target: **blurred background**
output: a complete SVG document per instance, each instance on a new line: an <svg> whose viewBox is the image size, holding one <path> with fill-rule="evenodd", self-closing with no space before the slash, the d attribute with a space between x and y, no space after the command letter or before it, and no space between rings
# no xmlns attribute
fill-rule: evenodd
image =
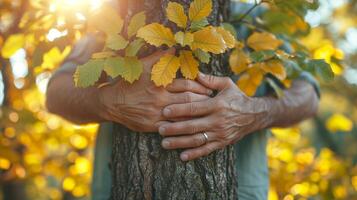
<svg viewBox="0 0 357 200"><path fill-rule="evenodd" d="M46 86L53 72L70 52L72 45L86 33L86 18L90 12L100 7L105 0L0 0L0 107L0 199L23 200L62 199L69 200L90 199L90 185L92 170L93 149L98 125L76 126L46 112L44 105ZM325 59L332 65L336 78L332 83L322 85L322 95L319 113L316 118L305 122L298 126L287 129L273 129L268 149L271 184L269 194L269 200L340 199L352 200L357 198L357 112L357 0L320 0L317 10L309 10L303 13L304 17L299 20L288 23L289 29L284 28L281 17L265 16L270 23L277 25L271 27L271 32L278 33L284 31L305 30L300 34L293 34L308 50L313 58ZM299 0L303 3L312 3L313 0Z"/></svg>

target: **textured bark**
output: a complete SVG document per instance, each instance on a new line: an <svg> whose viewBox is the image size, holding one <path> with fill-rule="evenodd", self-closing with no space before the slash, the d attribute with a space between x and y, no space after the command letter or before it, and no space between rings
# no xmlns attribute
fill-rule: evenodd
<svg viewBox="0 0 357 200"><path fill-rule="evenodd" d="M116 123L113 138L112 175L113 178L112 193L112 199L119 200L165 200L176 199L189 200L193 199L202 200L236 200L236 190L237 184L234 163L234 151L232 146L214 153L206 157L190 162L184 162L180 161L179 156L180 151L169 151L162 149L160 145L162 138L158 133L146 134L134 132ZM171 26L173 25L164 18L163 11L167 4L168 0L126 0L126 2L121 2L120 8L124 11L129 11L128 15L144 9L149 16L150 21L158 21ZM214 4L214 10L209 19L210 23L217 25L228 17L228 0L213 0ZM215 56L210 64L206 66L202 66L202 70L208 73L218 75L227 75L227 69L223 67L224 56ZM188 7L190 0L176 0Z"/></svg>

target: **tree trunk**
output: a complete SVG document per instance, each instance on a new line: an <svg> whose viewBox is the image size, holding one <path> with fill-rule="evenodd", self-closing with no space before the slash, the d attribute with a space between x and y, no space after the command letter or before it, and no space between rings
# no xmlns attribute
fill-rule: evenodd
<svg viewBox="0 0 357 200"><path fill-rule="evenodd" d="M114 200L168 200L172 199L177 200L189 200L193 199L200 200L233 200L237 199L236 190L237 185L234 162L234 148L230 146L223 150L218 151L206 157L190 162L182 162L179 158L180 151L164 150L160 145L162 138L158 133L146 134L131 131L116 123L113 137L112 172L113 182L111 195ZM120 9L128 11L129 15L145 9L150 21L158 21L168 25L170 24L164 16L164 10L169 0L126 0L121 2ZM209 18L210 23L216 25L227 19L228 14L229 0L212 0L214 5L212 14ZM212 74L219 75L227 75L227 69L220 66L226 66L223 61L226 60L223 56L215 56L210 64L202 67L202 71ZM176 0L187 8L191 0Z"/></svg>

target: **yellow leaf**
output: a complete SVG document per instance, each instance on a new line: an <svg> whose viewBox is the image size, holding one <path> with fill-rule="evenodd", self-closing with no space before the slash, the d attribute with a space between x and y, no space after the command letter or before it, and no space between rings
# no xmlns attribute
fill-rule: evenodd
<svg viewBox="0 0 357 200"><path fill-rule="evenodd" d="M353 122L348 118L342 114L333 114L326 122L326 127L329 131L334 132L347 132L352 131L353 127Z"/></svg>
<svg viewBox="0 0 357 200"><path fill-rule="evenodd" d="M265 50L276 50L281 44L282 46L282 41L279 40L272 34L264 32L264 33L255 32L248 38L247 42L248 46L256 51Z"/></svg>
<svg viewBox="0 0 357 200"><path fill-rule="evenodd" d="M223 38L227 47L230 48L234 48L236 43L235 37L228 31L222 27L216 27L216 30Z"/></svg>
<svg viewBox="0 0 357 200"><path fill-rule="evenodd" d="M164 86L164 87L171 83L176 76L176 72L178 71L180 65L180 61L179 58L173 55L166 55L161 58L159 62L154 65L151 73L152 75L151 79L153 80L157 87L158 86Z"/></svg>
<svg viewBox="0 0 357 200"><path fill-rule="evenodd" d="M188 32L185 33L181 31L175 34L175 38L176 42L180 44L180 45L184 47L184 46L188 45L189 46L192 44L193 40L193 34Z"/></svg>
<svg viewBox="0 0 357 200"><path fill-rule="evenodd" d="M282 80L286 79L287 76L285 68L282 63L278 60L272 60L264 63L262 63L261 67L266 73L270 73L280 80L282 81Z"/></svg>
<svg viewBox="0 0 357 200"><path fill-rule="evenodd" d="M201 20L209 16L212 10L212 0L195 0L190 4L189 13L189 17L191 21L196 22Z"/></svg>
<svg viewBox="0 0 357 200"><path fill-rule="evenodd" d="M184 11L184 9L182 5L178 3L174 2L169 2L167 7L166 10L167 16L169 20L177 24L177 26L182 28L186 28L187 24L187 17Z"/></svg>
<svg viewBox="0 0 357 200"><path fill-rule="evenodd" d="M62 53L58 47L54 47L46 53L43 56L43 62L40 66L44 69L51 69L51 70L59 66L67 55L70 53L71 49L68 45L64 50Z"/></svg>
<svg viewBox="0 0 357 200"><path fill-rule="evenodd" d="M139 29L137 36L143 39L150 44L155 46L158 47L164 44L165 44L170 47L171 47L176 44L175 38L171 30L158 23L154 23L145 26Z"/></svg>
<svg viewBox="0 0 357 200"><path fill-rule="evenodd" d="M263 80L264 74L261 70L260 67L255 65L255 66L252 67L248 69L248 71L241 76L237 82L238 87L249 96L251 96L255 95L256 91L260 85Z"/></svg>
<svg viewBox="0 0 357 200"><path fill-rule="evenodd" d="M232 71L236 74L240 74L241 73L247 69L250 62L250 58L243 50L239 49L235 49L230 56L229 61L230 66Z"/></svg>
<svg viewBox="0 0 357 200"><path fill-rule="evenodd" d="M211 27L206 27L203 29L193 33L194 37L194 39L191 46L193 50L200 49L206 52L210 52L215 54L219 54L224 52L226 50L226 46L222 36L221 35L217 33L215 29Z"/></svg>
<svg viewBox="0 0 357 200"><path fill-rule="evenodd" d="M181 71L184 77L188 79L194 80L197 76L199 71L198 66L199 68L199 64L198 62L193 56L192 52L190 51L182 50L180 53L180 58L179 56L181 67Z"/></svg>
<svg viewBox="0 0 357 200"><path fill-rule="evenodd" d="M6 40L4 45L1 51L2 57L5 58L9 58L21 48L24 46L25 42L25 35L23 34L14 34L16 35L12 35Z"/></svg>
<svg viewBox="0 0 357 200"><path fill-rule="evenodd" d="M130 38L136 34L139 29L145 25L146 21L146 17L145 12L140 12L136 14L131 18L128 28L128 37Z"/></svg>

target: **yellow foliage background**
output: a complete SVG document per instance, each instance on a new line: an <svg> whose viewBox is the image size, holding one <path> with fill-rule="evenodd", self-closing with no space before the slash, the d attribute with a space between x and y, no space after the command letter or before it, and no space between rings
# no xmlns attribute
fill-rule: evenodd
<svg viewBox="0 0 357 200"><path fill-rule="evenodd" d="M19 0L0 0L0 46L1 52L0 101L1 105L0 114L0 182L2 189L0 199L5 199L11 189L20 193L24 191L28 199L89 199L92 170L93 151L98 125L76 126L48 113L44 107L46 85L54 70L69 53L72 45L82 36L85 29L83 24L92 9L99 7L104 0L46 0L46 7L38 0L23 1ZM328 0L321 0L321 7L316 11L310 12L306 18L312 27L311 33L300 40L312 53L313 58L324 59L330 62L337 77L333 83L322 85L322 95L320 109L317 117L290 129L273 129L267 150L268 155L271 181L269 196L270 200L339 199L357 199L357 133L355 125L357 124L357 64L357 0L338 1ZM334 58L343 59L343 64L337 65L333 60ZM40 17L33 24L27 24L36 15ZM17 26L26 27L27 33L19 31ZM26 11L23 18L18 19L17 14ZM70 38L65 41L60 38Z"/></svg>

